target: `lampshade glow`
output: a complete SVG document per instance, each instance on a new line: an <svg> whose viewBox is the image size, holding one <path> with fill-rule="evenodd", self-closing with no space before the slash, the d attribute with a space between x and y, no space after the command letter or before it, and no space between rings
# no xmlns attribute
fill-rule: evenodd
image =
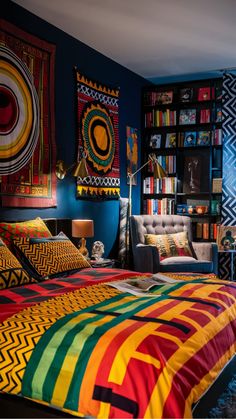
<svg viewBox="0 0 236 419"><path fill-rule="evenodd" d="M77 220L72 220L72 237L79 238L86 238L93 237L94 235L94 224L93 220L83 219L75 219Z"/></svg>

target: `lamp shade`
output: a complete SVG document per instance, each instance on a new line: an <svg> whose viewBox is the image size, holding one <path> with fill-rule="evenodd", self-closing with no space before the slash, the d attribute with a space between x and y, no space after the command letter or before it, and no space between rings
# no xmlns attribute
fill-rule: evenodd
<svg viewBox="0 0 236 419"><path fill-rule="evenodd" d="M72 220L72 237L86 238L95 236L94 235L94 224L93 220L79 219L75 219L77 220Z"/></svg>

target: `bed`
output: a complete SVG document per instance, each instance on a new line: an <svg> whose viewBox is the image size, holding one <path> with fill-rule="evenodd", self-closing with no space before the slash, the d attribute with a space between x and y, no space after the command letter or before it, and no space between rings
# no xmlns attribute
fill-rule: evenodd
<svg viewBox="0 0 236 419"><path fill-rule="evenodd" d="M0 379L0 389L1 417L7 417L7 409L14 410L14 417L32 417L56 417L69 416L107 418L162 418L189 418L193 416L193 408L213 389L223 371L233 366L236 346L236 283L219 280L215 275L181 274L165 275L169 279L160 281L146 292L141 291L135 295L121 285L139 284L151 279L152 275L125 270L105 268L94 269L87 266L44 277L31 280L0 290L0 334L1 338ZM19 238L15 242L24 252L28 245L37 247L54 243L54 238ZM17 253L17 257L25 270L23 253ZM56 245L66 240L60 236L55 239Z"/></svg>

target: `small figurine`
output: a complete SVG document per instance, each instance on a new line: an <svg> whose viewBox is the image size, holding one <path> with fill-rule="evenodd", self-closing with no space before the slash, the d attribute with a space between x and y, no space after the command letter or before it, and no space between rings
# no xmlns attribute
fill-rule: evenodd
<svg viewBox="0 0 236 419"><path fill-rule="evenodd" d="M101 260L104 253L104 244L100 241L95 241L93 244L92 249L92 253L91 258L95 260Z"/></svg>

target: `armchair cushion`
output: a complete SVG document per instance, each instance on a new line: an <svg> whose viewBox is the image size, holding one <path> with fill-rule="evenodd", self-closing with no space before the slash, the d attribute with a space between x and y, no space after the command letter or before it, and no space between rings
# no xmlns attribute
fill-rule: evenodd
<svg viewBox="0 0 236 419"><path fill-rule="evenodd" d="M145 240L146 244L151 245L155 245L158 249L159 254L161 262L164 259L176 256L185 256L193 258L193 254L189 244L187 232L183 231L178 233L170 234L157 234L159 235L151 234L145 234Z"/></svg>

